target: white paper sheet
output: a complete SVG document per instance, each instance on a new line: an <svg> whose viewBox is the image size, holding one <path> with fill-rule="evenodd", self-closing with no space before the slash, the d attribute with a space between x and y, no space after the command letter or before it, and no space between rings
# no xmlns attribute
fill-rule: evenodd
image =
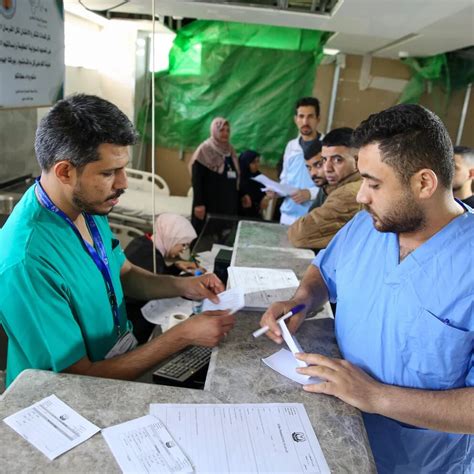
<svg viewBox="0 0 474 474"><path fill-rule="evenodd" d="M166 327L170 316L177 313L182 313L187 315L191 315L193 311L192 306L193 302L179 297L174 298L168 298L153 300L150 301L141 308L141 311L145 319L151 323L160 325Z"/></svg>
<svg viewBox="0 0 474 474"><path fill-rule="evenodd" d="M245 294L245 308L253 310L265 310L274 302L289 299L293 296L299 284L299 282L293 270L289 269L274 269L230 266L227 271L229 276L228 283L228 288L240 288Z"/></svg>
<svg viewBox="0 0 474 474"><path fill-rule="evenodd" d="M244 297L244 293L238 288L233 288L235 289L230 289L223 292L218 295L220 301L216 304L208 299L203 300L202 308L202 312L206 311L223 310L229 309L232 315L233 314L244 307L245 302Z"/></svg>
<svg viewBox="0 0 474 474"><path fill-rule="evenodd" d="M290 333L285 320L282 320L278 322L282 332L282 336L285 342L294 356L296 353L300 353L304 352L302 348L294 335ZM299 367L307 367L308 365L306 362L295 359L296 362Z"/></svg>
<svg viewBox="0 0 474 474"><path fill-rule="evenodd" d="M299 281L294 271L290 269L275 269L263 268L241 267L232 266L228 268L228 272L229 278L232 283L232 287L239 287L246 293L270 289L279 289L295 287L299 286Z"/></svg>
<svg viewBox="0 0 474 474"><path fill-rule="evenodd" d="M265 364L277 372L286 377L302 385L317 383L321 382L320 378L306 376L295 371L298 367L297 360L289 350L282 348L277 352L266 358L261 359Z"/></svg>
<svg viewBox="0 0 474 474"><path fill-rule="evenodd" d="M54 395L52 395L4 419L4 422L45 455L52 460L88 439L101 430L99 428L80 415Z"/></svg>
<svg viewBox="0 0 474 474"><path fill-rule="evenodd" d="M295 188L290 186L283 182L277 182L268 178L265 174L260 174L252 179L264 185L266 189L274 191L282 196L288 196L296 192L298 190Z"/></svg>
<svg viewBox="0 0 474 474"><path fill-rule="evenodd" d="M102 430L102 434L111 450L123 473L190 473L194 471L191 463L169 432L160 419L152 415L148 415L123 423Z"/></svg>
<svg viewBox="0 0 474 474"><path fill-rule="evenodd" d="M330 473L329 469L315 434L303 405L295 403L281 404L218 404L214 405L202 404L197 405L185 404L150 404L150 413L159 417L168 428L172 436L190 459L197 473Z"/></svg>

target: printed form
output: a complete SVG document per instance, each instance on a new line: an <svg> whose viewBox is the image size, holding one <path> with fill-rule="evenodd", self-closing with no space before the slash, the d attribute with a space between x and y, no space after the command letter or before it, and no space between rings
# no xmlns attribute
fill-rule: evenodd
<svg viewBox="0 0 474 474"><path fill-rule="evenodd" d="M102 433L123 473L166 473L181 474L194 472L193 467L181 449L172 438L169 432L160 420L151 414L104 429Z"/></svg>
<svg viewBox="0 0 474 474"><path fill-rule="evenodd" d="M228 284L230 288L239 288L245 293L245 309L267 309L273 302L292 298L299 282L293 270L289 269L274 269L230 266L228 269Z"/></svg>
<svg viewBox="0 0 474 474"><path fill-rule="evenodd" d="M100 430L99 428L80 415L54 395L52 395L4 419L4 422L44 454L51 460L87 440Z"/></svg>
<svg viewBox="0 0 474 474"><path fill-rule="evenodd" d="M158 417L168 428L172 437L190 459L196 473L322 473L326 474L330 471L303 404L291 403L274 404L150 404L150 413Z"/></svg>

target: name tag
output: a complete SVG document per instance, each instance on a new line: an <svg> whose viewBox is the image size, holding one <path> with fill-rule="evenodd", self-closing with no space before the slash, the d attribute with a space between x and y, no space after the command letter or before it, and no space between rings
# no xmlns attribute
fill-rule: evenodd
<svg viewBox="0 0 474 474"><path fill-rule="evenodd" d="M237 174L236 171L230 170L228 171L227 172L227 178L230 179L235 179L237 178Z"/></svg>
<svg viewBox="0 0 474 474"><path fill-rule="evenodd" d="M132 350L137 346L138 342L132 332L128 331L122 335L117 341L107 354L106 353L105 359L109 359L126 353Z"/></svg>

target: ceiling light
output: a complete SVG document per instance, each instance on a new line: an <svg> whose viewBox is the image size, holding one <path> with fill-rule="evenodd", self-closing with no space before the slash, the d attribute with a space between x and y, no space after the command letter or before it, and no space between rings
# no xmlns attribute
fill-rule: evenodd
<svg viewBox="0 0 474 474"><path fill-rule="evenodd" d="M324 47L323 49L323 53L327 55L334 56L340 53L340 50L332 48L328 48Z"/></svg>

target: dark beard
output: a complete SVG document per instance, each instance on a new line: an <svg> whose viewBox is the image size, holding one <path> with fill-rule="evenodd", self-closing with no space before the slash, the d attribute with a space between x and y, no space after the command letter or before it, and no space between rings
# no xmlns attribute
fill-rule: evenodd
<svg viewBox="0 0 474 474"><path fill-rule="evenodd" d="M426 225L426 217L422 210L414 204L414 202L407 197L402 202L394 203L393 210L382 218L367 209L372 216L375 228L380 232L392 232L397 234L414 232L423 229Z"/></svg>
<svg viewBox="0 0 474 474"><path fill-rule="evenodd" d="M73 204L79 209L83 212L93 215L100 215L104 216L109 214L113 208L107 211L102 211L97 209L93 204L89 202L84 199L80 190L80 189L74 191L72 198ZM115 199L122 195L126 191L122 190L118 190L117 192L107 198L104 202L110 199Z"/></svg>

